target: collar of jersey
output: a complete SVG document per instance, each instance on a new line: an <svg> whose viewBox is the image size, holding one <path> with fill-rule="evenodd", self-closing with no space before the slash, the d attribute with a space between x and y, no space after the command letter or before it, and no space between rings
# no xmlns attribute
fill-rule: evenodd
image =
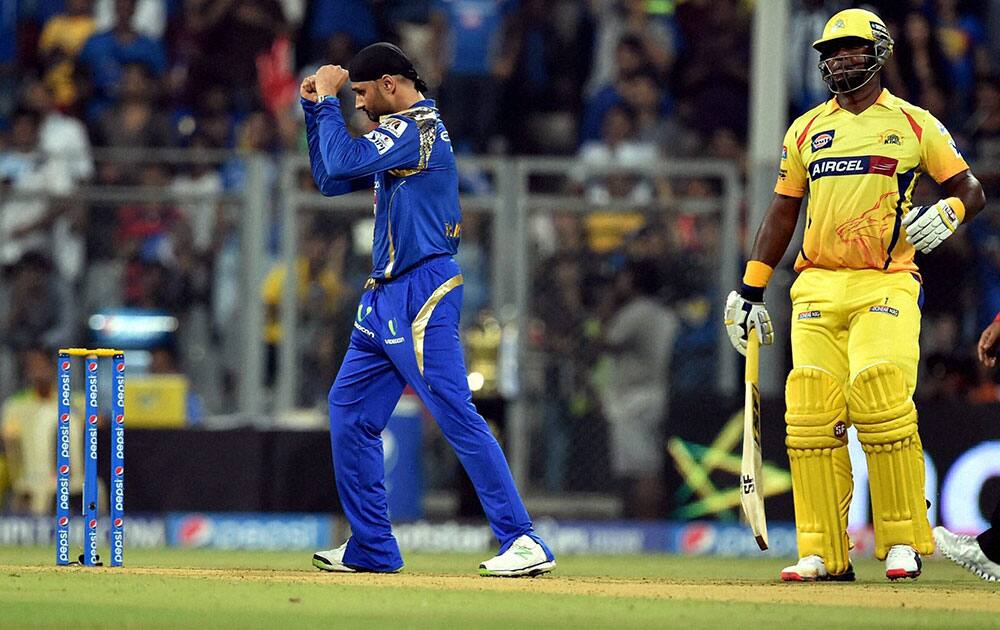
<svg viewBox="0 0 1000 630"><path fill-rule="evenodd" d="M875 104L887 109L891 109L890 99L892 98L891 93L884 87L882 91L874 103ZM829 102L825 113L830 114L834 113L842 109L837 100L835 96Z"/></svg>
<svg viewBox="0 0 1000 630"><path fill-rule="evenodd" d="M432 99L424 99L419 101L407 109L394 113L381 116L379 120L380 124L390 117L409 113L419 109L432 109L436 115L437 111L435 105L435 101Z"/></svg>

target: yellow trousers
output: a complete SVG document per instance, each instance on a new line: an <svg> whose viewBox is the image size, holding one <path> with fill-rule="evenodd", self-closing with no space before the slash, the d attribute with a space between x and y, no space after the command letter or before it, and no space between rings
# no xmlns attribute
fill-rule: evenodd
<svg viewBox="0 0 1000 630"><path fill-rule="evenodd" d="M891 545L907 544L926 554L934 551L926 513L922 448L916 429L916 412L912 399L918 368L921 286L909 273L886 273L876 270L838 270L808 269L802 272L791 289L792 311L791 340L794 365L786 389L786 441L792 473L800 557L816 554L823 557L831 574L846 571L848 561L847 515L853 486L847 448L847 426L855 424L868 461L877 557L884 558Z"/></svg>

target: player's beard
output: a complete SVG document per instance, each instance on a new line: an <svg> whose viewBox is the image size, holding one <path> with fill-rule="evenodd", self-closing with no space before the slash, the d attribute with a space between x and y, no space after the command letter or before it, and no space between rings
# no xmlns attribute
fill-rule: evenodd
<svg viewBox="0 0 1000 630"><path fill-rule="evenodd" d="M859 56L864 58L865 62L841 66L835 71L829 66L830 59L822 60L819 65L823 78L832 93L841 94L852 92L866 85L880 69L877 56L869 54ZM859 55L852 55L853 58Z"/></svg>
<svg viewBox="0 0 1000 630"><path fill-rule="evenodd" d="M378 123L380 119L380 116L366 108L362 108L367 117L373 122Z"/></svg>

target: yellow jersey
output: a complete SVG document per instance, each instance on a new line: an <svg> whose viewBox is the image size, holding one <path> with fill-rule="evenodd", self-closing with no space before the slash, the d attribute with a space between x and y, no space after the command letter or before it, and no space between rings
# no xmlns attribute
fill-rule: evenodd
<svg viewBox="0 0 1000 630"><path fill-rule="evenodd" d="M910 208L919 175L927 172L938 184L969 168L946 128L927 111L912 105L884 90L873 105L856 115L840 107L835 98L812 109L796 119L785 134L775 193L800 198L809 194L803 243L795 265L796 272L811 267L830 269L876 269L889 272L904 271L915 272L914 249L906 240L900 221Z"/></svg>

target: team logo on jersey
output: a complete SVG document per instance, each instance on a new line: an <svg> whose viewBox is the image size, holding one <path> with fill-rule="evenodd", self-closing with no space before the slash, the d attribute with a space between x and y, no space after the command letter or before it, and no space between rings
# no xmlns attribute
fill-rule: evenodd
<svg viewBox="0 0 1000 630"><path fill-rule="evenodd" d="M373 130L363 136L367 139L376 147L379 155L383 155L391 149L395 142L390 137L385 134L381 133L377 130Z"/></svg>
<svg viewBox="0 0 1000 630"><path fill-rule="evenodd" d="M902 146L902 135L899 131L892 129L884 131L880 136L880 140L883 145L891 145Z"/></svg>
<svg viewBox="0 0 1000 630"><path fill-rule="evenodd" d="M403 133L408 126L408 122L399 118L388 118L380 125L380 129L386 130L397 138L400 138Z"/></svg>
<svg viewBox="0 0 1000 630"><path fill-rule="evenodd" d="M899 313L898 309L891 307L887 305L876 305L871 307L870 307L869 311L875 313L882 313L890 315L898 318Z"/></svg>
<svg viewBox="0 0 1000 630"><path fill-rule="evenodd" d="M858 157L828 158L813 161L809 167L809 176L813 180L828 176L857 175L872 174L876 175L891 176L895 175L898 164L898 159L882 156L856 156Z"/></svg>
<svg viewBox="0 0 1000 630"><path fill-rule="evenodd" d="M781 156L781 160L783 161L787 160L788 156L787 146L783 145L782 148Z"/></svg>
<svg viewBox="0 0 1000 630"><path fill-rule="evenodd" d="M815 152L832 146L835 134L835 130L828 130L819 132L813 135L811 141L812 151Z"/></svg>

